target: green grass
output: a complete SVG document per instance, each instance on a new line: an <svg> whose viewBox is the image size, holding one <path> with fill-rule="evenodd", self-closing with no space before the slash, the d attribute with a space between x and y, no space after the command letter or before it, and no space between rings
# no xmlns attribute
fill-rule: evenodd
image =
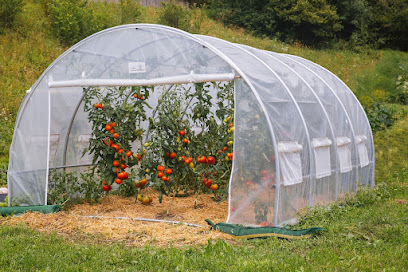
<svg viewBox="0 0 408 272"><path fill-rule="evenodd" d="M103 271L116 270L159 271L331 271L400 271L408 266L408 205L408 170L406 169L387 180L388 183L371 190L363 190L354 197L345 199L333 204L328 208L315 208L304 215L297 227L322 226L327 230L315 238L292 241L280 240L273 238L262 240L249 240L238 246L230 245L223 241L211 242L204 246L180 248L128 247L122 244L116 243L107 245L88 242L68 240L55 234L40 233L23 226L15 227L0 226L0 235L2 243L0 250L0 267L5 270L34 271Z"/></svg>
<svg viewBox="0 0 408 272"><path fill-rule="evenodd" d="M382 182L396 172L403 168L408 168L408 141L407 136L408 126L408 119L406 116L406 112L408 112L408 106L393 106L395 107L398 115L403 115L404 117L396 121L392 127L386 130L378 132L374 135L376 165L375 173L377 182Z"/></svg>

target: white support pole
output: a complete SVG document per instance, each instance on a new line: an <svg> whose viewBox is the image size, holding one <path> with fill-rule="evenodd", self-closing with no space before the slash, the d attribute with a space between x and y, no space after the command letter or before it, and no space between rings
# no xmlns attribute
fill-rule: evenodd
<svg viewBox="0 0 408 272"><path fill-rule="evenodd" d="M158 78L150 79L84 79L61 81L54 81L50 77L48 84L49 88L71 87L108 86L145 86L162 85L181 84L196 83L205 82L226 81L230 81L236 78L241 78L232 73L220 74L194 74L192 71L190 74L186 75L167 77Z"/></svg>

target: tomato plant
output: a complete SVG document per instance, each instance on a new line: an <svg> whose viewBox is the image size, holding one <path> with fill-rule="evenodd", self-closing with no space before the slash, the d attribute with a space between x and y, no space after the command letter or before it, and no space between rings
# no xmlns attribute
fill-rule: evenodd
<svg viewBox="0 0 408 272"><path fill-rule="evenodd" d="M129 175L123 170L138 164L138 159L133 154L131 150L131 144L137 140L141 141L143 132L140 128L140 123L146 121L145 107L149 105L143 100L133 98L135 94L145 97L149 97L151 89L146 87L134 87L104 88L103 89L91 87L84 90L84 109L88 114L88 118L92 126L92 136L88 147L84 152L88 152L93 155L93 164L96 164L97 170L106 182L104 190L108 192L114 182L118 184L124 184L117 179L124 181Z"/></svg>
<svg viewBox="0 0 408 272"><path fill-rule="evenodd" d="M197 194L213 192L220 199L226 198L233 154L232 146L234 129L233 120L234 112L233 83L202 83L198 84L164 86L156 105L154 109L147 103L152 92L158 91L151 87L85 88L84 108L92 125L92 137L86 152L93 154L93 161L98 172L110 189L115 182L123 195L141 194L139 190L150 184L160 193L160 202L163 195ZM217 96L213 98L210 94L211 89L217 89ZM151 117L146 115L146 109L151 109ZM204 178L208 181L203 183Z"/></svg>

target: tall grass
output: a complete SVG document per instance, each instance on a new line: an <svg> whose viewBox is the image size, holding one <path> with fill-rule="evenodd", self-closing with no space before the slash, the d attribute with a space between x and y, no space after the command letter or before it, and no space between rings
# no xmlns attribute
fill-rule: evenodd
<svg viewBox="0 0 408 272"><path fill-rule="evenodd" d="M0 159L6 157L11 138L13 123L21 101L25 93L52 61L68 48L53 35L51 26L52 22L50 17L49 0L25 0L25 5L22 14L16 18L16 24L13 30L8 30L0 36L0 69L2 76L0 83L3 98L0 102L0 137ZM373 50L361 52L340 49L318 50L298 44L288 44L271 39L255 37L241 28L227 28L223 24L210 19L205 15L205 9L194 8L188 11L182 10L189 13L186 29L192 32L218 37L233 42L240 43L263 49L302 56L324 66L337 75L360 96L372 92L377 86L371 84L370 79L375 79L374 71L387 71L387 67L383 69L375 68L386 59L395 59L394 55L405 59L408 54L391 51L386 52ZM127 0L122 3L89 2L87 6L95 17L99 18L113 26L123 22L130 23L140 22L145 23L153 23L164 22L162 10L152 7L140 7L133 1ZM384 73L383 77L391 82L395 79L395 73ZM138 7L136 11L126 9L126 5ZM386 67L392 66L392 61L386 61ZM365 90L360 92L361 86Z"/></svg>
<svg viewBox="0 0 408 272"><path fill-rule="evenodd" d="M404 112L405 117L399 120L389 129L376 133L374 137L376 165L375 173L377 182L382 182L396 172L403 168L408 168L408 142L407 138L408 124L408 118L405 116L408 111L408 106L405 106L397 112Z"/></svg>

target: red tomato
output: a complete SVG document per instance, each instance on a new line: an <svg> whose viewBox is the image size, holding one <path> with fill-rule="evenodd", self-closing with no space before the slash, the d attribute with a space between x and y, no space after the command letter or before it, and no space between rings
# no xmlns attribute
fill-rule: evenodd
<svg viewBox="0 0 408 272"><path fill-rule="evenodd" d="M114 127L117 125L115 122L111 122L110 124L113 128Z"/></svg>
<svg viewBox="0 0 408 272"><path fill-rule="evenodd" d="M180 130L179 133L179 135L184 136L185 135L185 131L184 130Z"/></svg>
<svg viewBox="0 0 408 272"><path fill-rule="evenodd" d="M210 187L211 186L213 181L211 180L213 179L208 179L205 185L208 187Z"/></svg>
<svg viewBox="0 0 408 272"><path fill-rule="evenodd" d="M170 155L169 151L168 153L167 151L165 154L165 157L169 157Z"/></svg>
<svg viewBox="0 0 408 272"><path fill-rule="evenodd" d="M165 176L163 176L162 179L163 181L167 181L167 177Z"/></svg>
<svg viewBox="0 0 408 272"><path fill-rule="evenodd" d="M189 143L189 140L186 138L184 138L183 141L186 145L187 144Z"/></svg>
<svg viewBox="0 0 408 272"><path fill-rule="evenodd" d="M113 162L113 166L118 167L120 165L118 161L116 160L114 161Z"/></svg>
<svg viewBox="0 0 408 272"><path fill-rule="evenodd" d="M200 164L206 163L206 157L204 156L198 156L197 158L197 162L202 163Z"/></svg>
<svg viewBox="0 0 408 272"><path fill-rule="evenodd" d="M214 191L218 189L218 185L216 184L212 184L210 187L211 190Z"/></svg>
<svg viewBox="0 0 408 272"><path fill-rule="evenodd" d="M158 172L158 177L161 178L165 175L164 174L163 172Z"/></svg>
<svg viewBox="0 0 408 272"><path fill-rule="evenodd" d="M118 178L124 180L122 179L127 179L128 178L128 174L127 173L123 171L123 172L118 173L117 176Z"/></svg>
<svg viewBox="0 0 408 272"><path fill-rule="evenodd" d="M103 190L107 192L109 192L111 190L111 186L109 185L103 185Z"/></svg>
<svg viewBox="0 0 408 272"><path fill-rule="evenodd" d="M168 174L172 174L172 169L168 168L168 170L167 168L165 172Z"/></svg>
<svg viewBox="0 0 408 272"><path fill-rule="evenodd" d="M115 130L113 129L112 128L109 132L112 134L114 134Z"/></svg>
<svg viewBox="0 0 408 272"><path fill-rule="evenodd" d="M223 150L225 151L229 148L227 146L224 146Z"/></svg>
<svg viewBox="0 0 408 272"><path fill-rule="evenodd" d="M115 183L120 184L122 183L122 180L120 179L115 179Z"/></svg>
<svg viewBox="0 0 408 272"><path fill-rule="evenodd" d="M116 149L117 152L119 149L120 149L118 145L116 144L112 144L111 147L112 149Z"/></svg>
<svg viewBox="0 0 408 272"><path fill-rule="evenodd" d="M186 158L185 156L181 156L182 162L185 162Z"/></svg>
<svg viewBox="0 0 408 272"><path fill-rule="evenodd" d="M173 153L170 153L170 158L175 158L176 157L176 153L175 152L171 152Z"/></svg>
<svg viewBox="0 0 408 272"><path fill-rule="evenodd" d="M113 136L116 140L119 136L119 134L118 133L114 133Z"/></svg>
<svg viewBox="0 0 408 272"><path fill-rule="evenodd" d="M140 182L141 185L144 186L147 184L147 179L142 179Z"/></svg>
<svg viewBox="0 0 408 272"><path fill-rule="evenodd" d="M120 169L118 168L117 167L113 173L116 174L118 173Z"/></svg>
<svg viewBox="0 0 408 272"><path fill-rule="evenodd" d="M100 106L101 105L97 103L95 104L94 105L95 108L99 108Z"/></svg>
<svg viewBox="0 0 408 272"><path fill-rule="evenodd" d="M106 124L105 129L108 131L112 130L112 126L111 125L107 125Z"/></svg>
<svg viewBox="0 0 408 272"><path fill-rule="evenodd" d="M123 149L119 149L118 152L119 155L123 152L125 151Z"/></svg>
<svg viewBox="0 0 408 272"><path fill-rule="evenodd" d="M126 154L126 155L128 158L132 156L132 152L131 151L127 151Z"/></svg>
<svg viewBox="0 0 408 272"><path fill-rule="evenodd" d="M164 166L158 166L157 169L157 171L163 171L164 170Z"/></svg>
<svg viewBox="0 0 408 272"><path fill-rule="evenodd" d="M202 182L205 186L208 180L207 178L204 178L202 181Z"/></svg>
<svg viewBox="0 0 408 272"><path fill-rule="evenodd" d="M210 156L206 158L206 161L208 165L211 165L215 163L215 158L211 156Z"/></svg>
<svg viewBox="0 0 408 272"><path fill-rule="evenodd" d="M125 164L121 164L121 166L119 166L123 169L126 169L127 167L127 165Z"/></svg>

